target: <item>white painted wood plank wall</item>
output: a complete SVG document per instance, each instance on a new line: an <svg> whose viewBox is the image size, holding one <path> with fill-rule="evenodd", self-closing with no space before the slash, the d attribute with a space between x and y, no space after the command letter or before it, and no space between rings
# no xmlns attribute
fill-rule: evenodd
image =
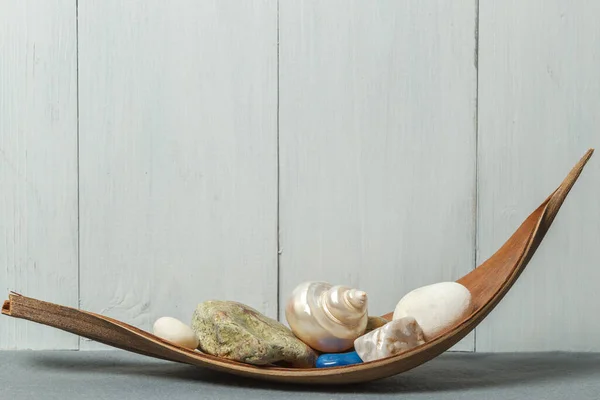
<svg viewBox="0 0 600 400"><path fill-rule="evenodd" d="M479 55L479 213L478 224L479 262L489 257L533 210L553 191L572 166L590 146L600 148L600 3L594 0L574 2L547 0L497 2L482 0L480 4ZM477 330L477 351L600 350L600 320L596 318L598 307L598 285L600 275L600 155L596 153L572 191L531 263L508 295Z"/></svg>
<svg viewBox="0 0 600 400"><path fill-rule="evenodd" d="M77 155L77 80L76 11L75 2L70 0L43 0L11 1L1 0L0 5L0 285L5 297L12 290L74 307L78 306ZM66 333L3 317L0 321L0 349L77 349L78 337Z"/></svg>
<svg viewBox="0 0 600 400"><path fill-rule="evenodd" d="M178 0L174 1L0 0L0 260L0 288L110 315L149 330L154 319L165 314L188 320L196 303L213 297L243 301L274 317L281 314L289 290L307 278L357 285L370 293L372 314L388 312L408 289L437 281L456 279L490 256L556 185L588 147L597 147L600 140L600 7L592 0L567 4L558 0L506 3L425 1ZM594 156L527 270L494 312L454 349L484 351L599 350L600 323L593 319L600 253L600 162ZM43 326L0 317L0 349L94 349L99 345Z"/></svg>
<svg viewBox="0 0 600 400"><path fill-rule="evenodd" d="M225 298L243 302L275 318L277 311L277 12L276 2L250 1L152 1L135 2L79 0L80 79L81 308L112 316L148 330L159 316L170 315L189 323L196 303L213 298ZM86 341L81 348L97 347L97 343Z"/></svg>
<svg viewBox="0 0 600 400"><path fill-rule="evenodd" d="M456 280L474 268L475 158L475 101L476 97L475 40L475 8L444 1L426 1L416 8L412 2L332 1L305 1L281 0L280 7L280 227L281 232L280 301L284 305L288 295L298 283L307 280L321 280L358 287L370 294L369 312L379 315L392 311L400 298L412 288L444 280ZM473 337L469 335L455 349L473 350ZM284 307L280 307L280 318L284 320Z"/></svg>

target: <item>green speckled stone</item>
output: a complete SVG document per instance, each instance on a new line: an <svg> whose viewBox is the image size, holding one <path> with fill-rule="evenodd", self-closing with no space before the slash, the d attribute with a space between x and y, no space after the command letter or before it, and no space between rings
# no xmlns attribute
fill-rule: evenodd
<svg viewBox="0 0 600 400"><path fill-rule="evenodd" d="M243 304L231 301L222 301L210 300L198 305L193 315L191 326L200 341L199 349L204 352L216 356L254 365L263 365L277 363L283 363L300 368L307 368L314 367L317 355L311 348L294 336L291 330L279 322L260 313L256 310Z"/></svg>

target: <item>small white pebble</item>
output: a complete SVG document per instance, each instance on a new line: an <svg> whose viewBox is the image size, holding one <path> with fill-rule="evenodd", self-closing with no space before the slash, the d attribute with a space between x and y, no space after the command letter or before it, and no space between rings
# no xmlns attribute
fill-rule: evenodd
<svg viewBox="0 0 600 400"><path fill-rule="evenodd" d="M191 328L182 322L172 317L161 317L154 323L153 330L154 335L178 345L192 350L197 348L199 344L198 338Z"/></svg>

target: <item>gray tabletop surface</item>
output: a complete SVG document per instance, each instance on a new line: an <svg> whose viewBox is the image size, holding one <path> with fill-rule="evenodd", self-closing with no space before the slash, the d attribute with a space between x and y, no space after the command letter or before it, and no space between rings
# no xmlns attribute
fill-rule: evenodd
<svg viewBox="0 0 600 400"><path fill-rule="evenodd" d="M184 365L157 360L121 351L0 351L0 399L26 400L31 399L117 399L121 400L186 399L348 399L475 399L479 400L544 399L600 399L600 353L516 353L493 354L447 353L409 372L376 382L347 386L294 386L249 380Z"/></svg>

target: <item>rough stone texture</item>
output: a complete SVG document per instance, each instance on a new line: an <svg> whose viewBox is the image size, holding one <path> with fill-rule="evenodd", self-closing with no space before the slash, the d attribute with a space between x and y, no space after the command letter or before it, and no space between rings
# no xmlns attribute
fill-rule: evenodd
<svg viewBox="0 0 600 400"><path fill-rule="evenodd" d="M381 327L390 321L387 320L381 317L375 316L369 316L368 319L367 326L365 332L365 334L370 332L376 329Z"/></svg>
<svg viewBox="0 0 600 400"><path fill-rule="evenodd" d="M421 328L413 317L405 317L390 322L379 328L355 340L354 346L357 353L363 361L368 362L388 357L408 350L421 345L425 343L423 332Z"/></svg>
<svg viewBox="0 0 600 400"><path fill-rule="evenodd" d="M243 304L231 301L207 301L198 305L192 317L192 327L200 342L199 349L209 354L250 364L263 365L282 362L295 367L304 368L314 367L317 356L311 348L295 337L291 330L279 322L263 315L254 309Z"/></svg>

